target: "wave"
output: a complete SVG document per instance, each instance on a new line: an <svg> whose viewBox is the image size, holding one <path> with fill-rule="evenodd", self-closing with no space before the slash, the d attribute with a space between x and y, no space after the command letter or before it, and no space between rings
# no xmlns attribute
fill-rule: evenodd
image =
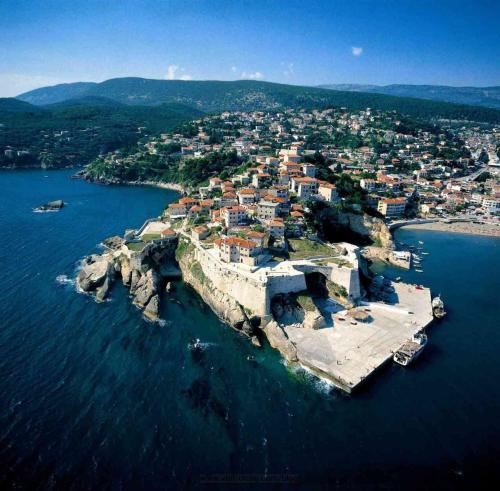
<svg viewBox="0 0 500 491"><path fill-rule="evenodd" d="M69 276L62 274L64 275L59 275L56 277L56 281L58 284L65 285L65 284L74 285L76 284L76 280L73 278L67 277Z"/></svg>

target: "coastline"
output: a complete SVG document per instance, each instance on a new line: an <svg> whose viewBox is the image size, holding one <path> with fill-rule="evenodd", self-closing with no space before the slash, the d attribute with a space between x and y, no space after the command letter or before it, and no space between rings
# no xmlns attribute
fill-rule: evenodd
<svg viewBox="0 0 500 491"><path fill-rule="evenodd" d="M495 237L500 238L500 225L468 222L454 222L450 223L438 222L429 222L431 223L411 224L405 225L399 228L404 228L414 230L425 230L441 232L459 233L463 234Z"/></svg>

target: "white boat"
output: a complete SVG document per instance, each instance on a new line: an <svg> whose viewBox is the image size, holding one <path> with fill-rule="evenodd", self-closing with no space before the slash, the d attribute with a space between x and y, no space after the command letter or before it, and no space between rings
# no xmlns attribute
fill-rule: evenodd
<svg viewBox="0 0 500 491"><path fill-rule="evenodd" d="M417 358L421 353L426 345L428 341L427 335L422 332L416 334L412 336L412 338L402 345L400 349L394 353L393 360L397 363L403 366L407 366Z"/></svg>
<svg viewBox="0 0 500 491"><path fill-rule="evenodd" d="M422 245L423 244L425 243L422 241L418 241L418 243Z"/></svg>
<svg viewBox="0 0 500 491"><path fill-rule="evenodd" d="M441 318L445 316L446 315L446 311L444 309L444 303L441 298L439 294L438 296L433 299L432 302L432 307L433 315L437 318Z"/></svg>
<svg viewBox="0 0 500 491"><path fill-rule="evenodd" d="M419 273L423 273L423 270L419 269L415 269L415 271Z"/></svg>

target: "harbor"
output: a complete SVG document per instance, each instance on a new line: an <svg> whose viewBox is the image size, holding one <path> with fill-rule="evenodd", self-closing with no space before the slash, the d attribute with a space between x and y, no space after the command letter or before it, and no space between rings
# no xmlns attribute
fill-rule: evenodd
<svg viewBox="0 0 500 491"><path fill-rule="evenodd" d="M392 283L394 303L376 302L362 302L362 306L368 315L365 321L349 321L348 311L341 310L332 315L333 326L316 330L296 328L292 326L286 327L286 333L296 346L301 363L332 382L345 391L351 392L393 357L394 353L402 347L407 341L427 327L433 320L430 289L414 285L399 283Z"/></svg>

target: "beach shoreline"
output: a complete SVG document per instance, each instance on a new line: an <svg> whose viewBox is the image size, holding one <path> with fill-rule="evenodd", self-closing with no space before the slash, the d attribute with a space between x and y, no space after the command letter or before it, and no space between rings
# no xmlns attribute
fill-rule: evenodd
<svg viewBox="0 0 500 491"><path fill-rule="evenodd" d="M414 230L425 230L443 232L457 233L473 235L477 235L495 237L500 237L500 225L468 222L453 222L449 223L439 222L430 222L428 223L412 224L404 225L402 228Z"/></svg>

